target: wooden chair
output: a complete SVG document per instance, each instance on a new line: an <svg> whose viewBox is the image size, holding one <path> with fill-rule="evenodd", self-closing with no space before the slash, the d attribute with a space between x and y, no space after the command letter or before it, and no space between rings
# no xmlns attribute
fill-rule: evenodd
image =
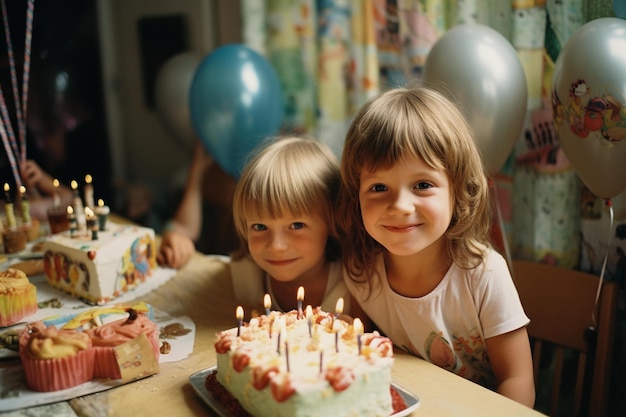
<svg viewBox="0 0 626 417"><path fill-rule="evenodd" d="M537 409L552 416L561 415L565 404L569 409L564 415L603 417L606 413L613 350L618 291L616 284L604 280L597 306L596 299L599 277L588 273L527 261L513 260L512 274L525 310L531 320L528 329L533 355L535 381L538 397L543 388L549 388L548 409L541 409L540 404L535 404ZM593 327L592 313L595 307L596 331L590 331ZM563 398L568 396L567 391L571 392L574 404ZM550 379L542 376L547 372L551 374ZM545 370L547 363L549 371Z"/></svg>

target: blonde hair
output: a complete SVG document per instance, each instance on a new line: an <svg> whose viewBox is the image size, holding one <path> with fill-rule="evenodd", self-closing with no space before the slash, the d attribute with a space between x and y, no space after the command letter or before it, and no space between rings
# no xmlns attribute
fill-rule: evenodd
<svg viewBox="0 0 626 417"><path fill-rule="evenodd" d="M242 247L237 256L247 255L247 218L266 218L275 219L289 215L298 216L305 215L312 216L319 215L326 223L329 230L329 239L326 246L326 258L331 261L339 258L338 234L334 214L334 205L340 182L340 173L339 162L328 146L311 138L290 136L278 138L260 147L246 166L236 186L233 202L233 213L236 230L242 242Z"/></svg>
<svg viewBox="0 0 626 417"><path fill-rule="evenodd" d="M451 222L445 234L447 250L453 261L462 268L472 268L480 264L484 256L484 247L489 245L490 213L488 184L479 151L474 141L471 130L464 117L455 105L438 92L422 87L390 89L364 105L351 124L345 141L341 166L342 181L338 198L337 219L342 241L342 256L347 270L352 277L366 276L361 279L367 279L374 273L376 256L383 251L383 247L368 234L363 225L359 200L360 176L363 169L374 170L391 168L398 161L409 156L417 156L432 168L444 170L449 178L454 204Z"/></svg>

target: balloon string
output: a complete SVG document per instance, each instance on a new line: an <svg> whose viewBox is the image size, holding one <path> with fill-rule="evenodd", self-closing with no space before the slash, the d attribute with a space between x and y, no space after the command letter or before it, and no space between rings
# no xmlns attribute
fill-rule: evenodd
<svg viewBox="0 0 626 417"><path fill-rule="evenodd" d="M21 124L21 120L23 120L22 113L22 107L18 89L18 85L14 54L12 46L7 9L6 8L6 1L2 0L1 4L2 6L2 13L4 25L4 29L10 68L10 73L13 95L15 104L15 108L18 124ZM7 130L12 141L13 149L16 155L20 154L17 149L17 145L15 142L15 138L9 123L8 124L5 118L5 127Z"/></svg>
<svg viewBox="0 0 626 417"><path fill-rule="evenodd" d="M594 307L592 314L592 323L594 327L597 327L597 323L596 312L598 305L602 286L606 269L607 261L611 243L612 239L613 224L614 220L613 210L612 203L610 199L606 199L605 203L609 208L610 221L609 234L607 244L607 248L604 257L600 275L596 292Z"/></svg>
<svg viewBox="0 0 626 417"><path fill-rule="evenodd" d="M19 126L21 146L21 159L23 163L26 159L26 118L28 106L29 78L30 80L31 51L34 8L34 0L29 0L27 9L26 20L26 27L24 53L23 77L22 82L22 113L23 117L19 120Z"/></svg>
<svg viewBox="0 0 626 417"><path fill-rule="evenodd" d="M508 242L508 238L505 231L504 221L501 208L497 190L497 186L493 180L489 178L489 183L493 191L493 196L495 203L498 225L501 233L502 243L504 247L505 256L509 267L512 267L512 258Z"/></svg>
<svg viewBox="0 0 626 417"><path fill-rule="evenodd" d="M9 140L3 123L0 120L0 134L2 137L2 141L7 155L9 160L14 177L15 177L18 188L22 185L21 178L17 169L17 165L15 160L14 155L10 148L9 144Z"/></svg>

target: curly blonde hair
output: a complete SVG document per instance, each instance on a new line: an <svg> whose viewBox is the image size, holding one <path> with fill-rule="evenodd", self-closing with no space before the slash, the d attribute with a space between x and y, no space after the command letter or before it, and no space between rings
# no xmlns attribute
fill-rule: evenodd
<svg viewBox="0 0 626 417"><path fill-rule="evenodd" d="M367 281L374 273L377 256L384 248L370 236L364 228L359 199L360 177L362 170L388 169L405 157L414 156L421 158L432 168L445 170L449 179L454 203L452 218L445 235L447 250L452 260L462 268L473 268L480 264L485 254L485 247L489 245L490 221L489 186L479 151L473 138L472 132L464 117L454 104L438 92L421 86L409 88L397 88L386 91L364 105L354 119L346 136L341 164L342 181L338 197L336 216L341 237L343 261L350 276L356 281Z"/></svg>
<svg viewBox="0 0 626 417"><path fill-rule="evenodd" d="M327 224L329 231L329 237L326 247L326 257L330 262L339 259L339 244L334 212L334 206L340 182L340 171L338 159L326 145L312 138L294 136L278 137L260 147L246 166L236 186L233 202L233 213L235 226L242 244L240 250L233 256L237 258L247 254L247 228L246 219L251 218L266 218L275 219L289 215L298 216L305 215L312 216L319 215Z"/></svg>

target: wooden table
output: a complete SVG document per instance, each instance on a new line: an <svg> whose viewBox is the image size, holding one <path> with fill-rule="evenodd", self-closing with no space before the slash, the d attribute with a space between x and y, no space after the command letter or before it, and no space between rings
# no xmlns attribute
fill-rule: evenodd
<svg viewBox="0 0 626 417"><path fill-rule="evenodd" d="M211 409L196 395L189 382L189 376L195 372L215 365L216 357L213 345L217 331L235 326L234 310L237 304L233 294L228 266L216 257L197 255L166 284L140 299L173 316L188 316L195 322L197 331L193 354L187 359L177 362L162 364L160 374L106 391L71 400L70 404L79 416L213 416ZM542 416L537 412L418 358L405 354L397 354L393 372L394 381L418 396L421 404L412 415L433 417L444 416L482 417L497 416Z"/></svg>

